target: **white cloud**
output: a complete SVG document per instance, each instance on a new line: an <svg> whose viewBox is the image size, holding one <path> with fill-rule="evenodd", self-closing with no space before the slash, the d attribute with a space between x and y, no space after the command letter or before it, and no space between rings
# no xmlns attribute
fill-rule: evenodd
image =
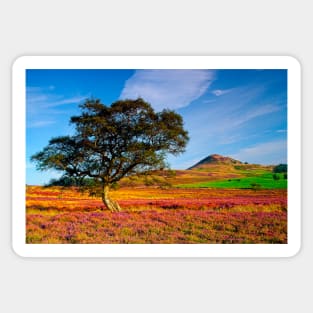
<svg viewBox="0 0 313 313"><path fill-rule="evenodd" d="M50 107L54 107L67 104L75 104L80 103L84 101L89 97L87 96L77 96L79 97L66 98L61 100L48 102L44 107L48 108Z"/></svg>
<svg viewBox="0 0 313 313"><path fill-rule="evenodd" d="M230 156L234 158L243 161L248 161L249 163L270 164L275 165L273 164L286 163L287 161L287 140L278 140L276 141L266 142L253 146L241 149L238 153L236 153Z"/></svg>
<svg viewBox="0 0 313 313"><path fill-rule="evenodd" d="M141 97L152 105L155 109L160 110L165 108L176 109L187 106L193 101L203 95L212 82L215 76L215 72L208 70L164 70L137 70L131 78L127 80L120 96L121 99L134 99Z"/></svg>
<svg viewBox="0 0 313 313"><path fill-rule="evenodd" d="M56 121L52 118L57 114L64 114L64 111L55 109L56 107L69 105L72 104L78 104L84 101L89 96L83 96L77 95L70 97L65 97L64 95L58 94L54 91L55 87L53 86L44 87L28 86L26 95L27 109L27 128L35 128L44 127L56 123Z"/></svg>
<svg viewBox="0 0 313 313"><path fill-rule="evenodd" d="M36 106L36 108L46 108L58 106L68 104L76 104L81 102L85 100L89 97L88 95L80 96L67 97L67 98L62 95L56 93L52 93L54 90L54 86L44 87L43 88L39 87L32 86L27 88L27 106L29 107Z"/></svg>
<svg viewBox="0 0 313 313"><path fill-rule="evenodd" d="M55 121L49 120L43 120L39 121L34 121L30 122L27 126L29 128L33 128L44 127L55 123Z"/></svg>
<svg viewBox="0 0 313 313"><path fill-rule="evenodd" d="M232 128L240 126L240 125L249 121L252 119L268 114L278 111L282 108L278 107L280 106L268 104L258 107L257 107L246 112L241 115L237 111L235 117L231 117L231 116L227 117L223 123L224 130L226 128Z"/></svg>
<svg viewBox="0 0 313 313"><path fill-rule="evenodd" d="M222 89L215 89L217 90L213 90L212 93L213 94L216 96L221 96L228 93L232 91L232 89L220 90Z"/></svg>

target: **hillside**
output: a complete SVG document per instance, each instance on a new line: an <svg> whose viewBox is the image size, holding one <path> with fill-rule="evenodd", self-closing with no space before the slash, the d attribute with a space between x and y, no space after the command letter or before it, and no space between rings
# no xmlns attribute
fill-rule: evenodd
<svg viewBox="0 0 313 313"><path fill-rule="evenodd" d="M259 170L272 171L274 166L270 165L250 164L246 162L242 162L233 158L216 154L213 154L208 156L186 170L192 170L203 171L212 173L217 172L228 172L228 174L234 173L238 173L238 171L248 171Z"/></svg>
<svg viewBox="0 0 313 313"><path fill-rule="evenodd" d="M233 165L238 164L236 165L243 164L242 162L229 157L223 156L216 154L212 154L205 158L200 161L188 169L205 168L205 167L218 164L223 165Z"/></svg>
<svg viewBox="0 0 313 313"><path fill-rule="evenodd" d="M189 173L189 181L181 183L178 178L176 186L183 187L202 187L225 188L250 188L254 186L254 188L287 188L287 178L283 175L277 176L275 181L273 177L273 170L274 166L270 165L250 164L239 161L230 157L213 154L203 159L185 171ZM188 181L183 179L180 181Z"/></svg>
<svg viewBox="0 0 313 313"><path fill-rule="evenodd" d="M248 179L247 184L250 185L250 180L254 181L252 177L256 177L256 181L265 175L272 180L272 174L273 166L267 166L256 164L247 164L229 157L216 154L213 154L203 159L188 169L186 170L171 170L155 171L151 173L152 175L141 177L133 176L124 178L120 183L121 186L137 187L142 186L155 186L160 185L165 187L170 186L190 186L195 184L198 186L204 186L208 183L225 180L234 182L242 180L244 178Z"/></svg>

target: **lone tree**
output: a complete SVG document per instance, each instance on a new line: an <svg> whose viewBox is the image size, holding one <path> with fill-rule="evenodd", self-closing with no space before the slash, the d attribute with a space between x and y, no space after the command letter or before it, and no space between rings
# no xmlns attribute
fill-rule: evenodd
<svg viewBox="0 0 313 313"><path fill-rule="evenodd" d="M61 171L68 177L74 178L77 185L80 185L85 178L93 179L97 183L101 183L101 194L104 205L113 212L122 210L118 203L109 198L110 187L126 176L136 173L141 173L156 169L164 168L165 153L170 153L176 155L183 152L188 141L188 132L184 130L182 117L173 111L167 110L156 113L150 104L140 98L136 100L123 100L115 102L110 106L106 106L98 100L88 100L80 106L82 115L71 117L70 123L75 125L76 130L74 136L64 136L51 139L46 147L40 152L32 156L31 160L36 162L37 169L42 170L54 169Z"/></svg>

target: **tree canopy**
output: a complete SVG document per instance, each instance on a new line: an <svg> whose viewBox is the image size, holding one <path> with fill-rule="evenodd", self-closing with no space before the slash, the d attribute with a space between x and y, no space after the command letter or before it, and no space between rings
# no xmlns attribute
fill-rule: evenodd
<svg viewBox="0 0 313 313"><path fill-rule="evenodd" d="M278 165L273 168L273 172L276 173L287 173L287 164L280 164Z"/></svg>
<svg viewBox="0 0 313 313"><path fill-rule="evenodd" d="M52 138L44 149L30 158L37 163L38 170L56 169L63 172L66 176L74 178L77 184L85 178L92 178L103 186L102 199L105 205L112 211L120 210L119 205L108 197L109 188L124 177L136 173L140 173L165 167L166 152L176 155L183 152L188 141L188 133L183 127L183 118L175 112L170 110L164 110L160 112L155 112L150 104L140 98L136 100L120 100L115 102L110 106L106 106L98 100L91 99L80 105L81 115L71 117L70 121L75 127L75 132L73 136L65 136Z"/></svg>

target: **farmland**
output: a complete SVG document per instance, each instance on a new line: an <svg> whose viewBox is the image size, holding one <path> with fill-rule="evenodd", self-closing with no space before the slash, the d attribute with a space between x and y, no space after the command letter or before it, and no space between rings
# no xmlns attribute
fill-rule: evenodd
<svg viewBox="0 0 313 313"><path fill-rule="evenodd" d="M74 187L54 187L26 186L26 242L30 244L53 243L71 244L118 243L167 244L174 243L203 244L226 243L287 243L287 192L286 188L271 189L201 188L194 186L190 188L173 186L165 188L153 186L130 186L126 185L117 190L113 190L111 194L112 198L118 201L122 208L123 212L113 213L104 209L103 203L99 198L91 197L86 193L82 193ZM208 180L208 174L201 171L181 171L172 179L175 184L195 181ZM231 177L241 176L234 172ZM224 177L220 172L219 178ZM211 180L216 181L214 175Z"/></svg>
<svg viewBox="0 0 313 313"><path fill-rule="evenodd" d="M254 176L249 176L238 178L232 178L221 180L217 180L205 182L201 182L181 185L181 187L186 187L195 188L204 187L225 188L237 188L244 189L255 188L272 189L276 189L287 188L287 181L282 174L276 174L276 180L273 179L272 173L268 173L264 172L264 173Z"/></svg>

